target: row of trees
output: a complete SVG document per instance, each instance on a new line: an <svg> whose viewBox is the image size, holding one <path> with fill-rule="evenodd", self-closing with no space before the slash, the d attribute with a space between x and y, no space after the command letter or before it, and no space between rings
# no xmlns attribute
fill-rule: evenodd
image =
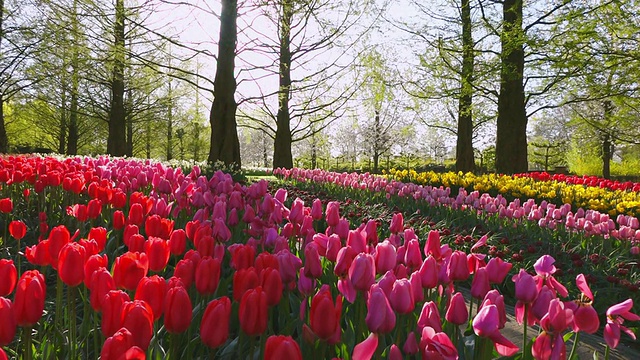
<svg viewBox="0 0 640 360"><path fill-rule="evenodd" d="M206 2L176 3L160 0L66 0L62 1L18 0L1 4L0 45L0 152L8 152L8 143L38 145L66 154L106 152L115 155L218 160L237 166L241 165L241 140L260 139L261 146L249 146L270 166L292 167L295 152L308 154L312 166L316 166L320 147L328 145L327 134L334 133L331 156L363 155L370 159L372 170L379 171L381 159L416 152L408 148L440 148L455 144L456 169L463 171L476 170L479 149L495 143L495 167L498 172L510 173L527 171L531 160L542 158L546 167L566 161L561 155L576 141L596 143L606 177L620 144L633 144L637 140L639 47L638 1L597 0L582 2L566 0L524 3L520 0L442 0L438 3L413 0L401 5L383 0L281 0L265 2L222 0L220 9L208 10ZM168 22L159 27L153 14L165 9L207 14L220 20L214 56L207 44L188 43ZM212 102L207 125L202 114L202 92ZM434 146L418 139L428 133L437 133ZM442 140L443 134L451 134L451 143Z"/></svg>

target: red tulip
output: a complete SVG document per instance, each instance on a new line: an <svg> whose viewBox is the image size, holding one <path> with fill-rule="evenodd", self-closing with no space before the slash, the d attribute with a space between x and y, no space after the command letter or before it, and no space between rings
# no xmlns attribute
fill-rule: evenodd
<svg viewBox="0 0 640 360"><path fill-rule="evenodd" d="M102 209L102 202L98 199L93 199L88 202L87 207L87 214L89 219L95 219L99 217L101 213Z"/></svg>
<svg viewBox="0 0 640 360"><path fill-rule="evenodd" d="M149 259L149 266L150 270L157 272L163 271L169 261L170 253L169 245L167 241L161 238L150 236L144 245L145 251Z"/></svg>
<svg viewBox="0 0 640 360"><path fill-rule="evenodd" d="M181 333L187 330L191 324L192 316L192 305L190 297L184 287L177 286L168 290L165 300L164 307L164 321L165 329L170 333Z"/></svg>
<svg viewBox="0 0 640 360"><path fill-rule="evenodd" d="M89 232L88 239L91 240L95 240L98 246L98 252L102 252L104 249L106 245L107 235L107 230L103 227L93 227Z"/></svg>
<svg viewBox="0 0 640 360"><path fill-rule="evenodd" d="M113 228L116 230L121 230L125 225L125 220L124 213L120 210L116 210L113 215Z"/></svg>
<svg viewBox="0 0 640 360"><path fill-rule="evenodd" d="M257 271L252 267L245 269L241 269L236 271L233 276L233 297L234 301L240 302L245 292L256 287L260 284Z"/></svg>
<svg viewBox="0 0 640 360"><path fill-rule="evenodd" d="M229 298L224 296L209 303L203 315L200 327L200 338L205 345L211 348L217 348L227 341L229 334L229 324L231 312L231 302Z"/></svg>
<svg viewBox="0 0 640 360"><path fill-rule="evenodd" d="M267 305L267 297L261 286L259 286L254 289L245 292L241 300L239 310L239 320L241 329L249 336L254 336L262 334L266 330L268 318Z"/></svg>
<svg viewBox="0 0 640 360"><path fill-rule="evenodd" d="M174 276L179 278L182 282L185 288L188 289L190 288L194 280L195 276L195 267L194 262L190 259L181 259L177 264L174 270Z"/></svg>
<svg viewBox="0 0 640 360"><path fill-rule="evenodd" d="M16 332L17 322L12 303L10 300L0 296L0 319L3 319L0 323L0 347L5 346L12 342L15 336Z"/></svg>
<svg viewBox="0 0 640 360"><path fill-rule="evenodd" d="M207 256L202 259L196 269L195 276L195 284L198 292L203 295L214 294L217 288L220 278L220 267L221 265L220 260Z"/></svg>
<svg viewBox="0 0 640 360"><path fill-rule="evenodd" d="M76 218L79 222L86 222L88 219L88 210L86 205L82 204L75 204L75 205L67 207L66 212L67 210L67 214L72 216Z"/></svg>
<svg viewBox="0 0 640 360"><path fill-rule="evenodd" d="M101 267L93 271L90 277L90 281L88 286L90 290L90 303L93 309L98 312L102 310L102 306L104 302L105 296L112 290L116 289L115 283L111 275L107 269L103 267Z"/></svg>
<svg viewBox="0 0 640 360"><path fill-rule="evenodd" d="M58 258L60 250L70 241L70 233L64 225L60 225L55 227L54 227L49 235L49 251L52 262L52 267L56 268L58 264Z"/></svg>
<svg viewBox="0 0 640 360"><path fill-rule="evenodd" d="M0 199L0 212L4 213L8 213L12 212L13 208L13 203L11 199L9 198L2 198L4 199Z"/></svg>
<svg viewBox="0 0 640 360"><path fill-rule="evenodd" d="M169 242L170 253L174 255L181 255L185 252L186 248L186 232L182 229L177 229L172 232L170 237Z"/></svg>
<svg viewBox="0 0 640 360"><path fill-rule="evenodd" d="M25 224L21 221L19 220L15 220L10 222L9 227L9 232L13 238L14 237L17 240L21 240L26 234L27 228Z"/></svg>
<svg viewBox="0 0 640 360"><path fill-rule="evenodd" d="M340 338L341 328L340 322L342 309L342 298L339 294L334 305L330 289L325 283L312 299L310 313L310 326L313 332L321 339L326 340L333 344L338 342Z"/></svg>
<svg viewBox="0 0 640 360"><path fill-rule="evenodd" d="M236 270L245 269L254 266L254 262L256 258L256 251L254 247L249 245L234 244L228 247L231 256L231 260L230 264L232 268Z"/></svg>
<svg viewBox="0 0 640 360"><path fill-rule="evenodd" d="M17 322L19 326L30 326L38 322L42 316L44 308L44 304L46 296L46 285L43 274L36 270L29 270L22 274L17 284L13 305L16 316Z"/></svg>
<svg viewBox="0 0 640 360"><path fill-rule="evenodd" d="M44 240L40 241L37 245L30 247L26 247L25 251L25 255L27 259L31 264L39 266L47 266L51 264L51 259L49 251L49 240Z"/></svg>
<svg viewBox="0 0 640 360"><path fill-rule="evenodd" d="M74 242L69 242L60 250L58 260L58 273L61 280L67 285L73 287L79 285L84 280L84 266L86 258L86 249L78 243Z"/></svg>
<svg viewBox="0 0 640 360"><path fill-rule="evenodd" d="M101 255L97 254L88 257L84 265L84 282L86 287L90 289L92 278L93 273L100 268L106 268L108 265L108 259L106 254Z"/></svg>
<svg viewBox="0 0 640 360"><path fill-rule="evenodd" d="M135 301L125 302L122 308L122 316L123 321L122 326L130 330L133 336L133 345L138 346L145 351L148 347L153 334L153 311L149 305L144 300L133 300Z"/></svg>
<svg viewBox="0 0 640 360"><path fill-rule="evenodd" d="M142 205L138 203L135 203L131 205L128 216L128 223L138 225L138 226L142 224L144 218L143 209Z"/></svg>
<svg viewBox="0 0 640 360"><path fill-rule="evenodd" d="M278 335L273 335L268 338L267 339L265 347L264 360L278 360L282 359L293 360L301 360L302 356L300 348L297 342L295 342L291 336Z"/></svg>
<svg viewBox="0 0 640 360"><path fill-rule="evenodd" d="M17 280L17 270L12 260L0 259L0 296L6 296L12 293L15 287Z"/></svg>
<svg viewBox="0 0 640 360"><path fill-rule="evenodd" d="M267 298L267 306L274 306L278 304L282 296L283 288L281 277L278 270L272 268L268 268L263 270L260 274L260 284L265 291Z"/></svg>
<svg viewBox="0 0 640 360"><path fill-rule="evenodd" d="M106 294L102 302L102 311L101 330L104 336L107 337L112 336L117 330L121 328L123 323L122 318L122 309L125 303L130 301L128 294L121 290L112 290Z"/></svg>
<svg viewBox="0 0 640 360"><path fill-rule="evenodd" d="M113 267L113 277L117 287L129 290L135 290L140 280L148 274L149 262L147 255L144 253L137 253L128 252L116 258Z"/></svg>
<svg viewBox="0 0 640 360"><path fill-rule="evenodd" d="M100 360L120 360L125 353L129 349L133 346L133 336L130 331L126 328L121 328L111 336L106 339L103 345L100 356Z"/></svg>
<svg viewBox="0 0 640 360"><path fill-rule="evenodd" d="M468 323L468 312L463 295L458 292L452 296L447 310L445 315L445 319L449 322L455 325L462 325Z"/></svg>
<svg viewBox="0 0 640 360"><path fill-rule="evenodd" d="M4 350L0 347L0 360L8 360L8 358Z"/></svg>
<svg viewBox="0 0 640 360"><path fill-rule="evenodd" d="M157 275L149 277L143 277L138 284L136 290L134 300L144 300L152 310L154 321L159 319L164 310L164 301L167 291L167 285L165 279Z"/></svg>

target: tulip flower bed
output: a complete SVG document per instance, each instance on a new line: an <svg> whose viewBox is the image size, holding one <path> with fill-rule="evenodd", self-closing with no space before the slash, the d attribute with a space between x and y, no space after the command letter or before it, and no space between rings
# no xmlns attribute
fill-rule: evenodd
<svg viewBox="0 0 640 360"><path fill-rule="evenodd" d="M403 213L372 204L372 208L390 215L390 221L351 222L344 216L350 205L328 200L292 198L284 188L270 190L266 180L246 186L233 182L230 175L219 172L206 179L196 166L189 174L149 161L102 158L77 158L0 157L0 358L45 359L71 358L132 359L180 358L261 359L340 359L401 358L415 355L423 358L478 359L506 356L537 359L572 357L581 333L593 333L604 328L605 356L620 343L621 330L634 338L628 322L640 320L633 310L633 299L607 304L591 291L589 277L578 273L569 290L555 278L558 271L551 256L540 256L532 266L515 270L513 264L490 252L487 236L472 240L465 252L443 242L439 231L431 230L419 234L404 222ZM498 289L513 288L519 322L539 325L542 331L521 349L500 333L505 324L505 298ZM458 287L469 285L472 297L466 303ZM606 317L601 321L595 303L606 305ZM574 346L566 348L565 339L572 337Z"/></svg>
<svg viewBox="0 0 640 360"><path fill-rule="evenodd" d="M466 174L450 172L446 173L426 172L418 173L412 170L392 170L388 176L398 181L407 182L423 185L450 187L456 189L462 186L469 193L476 191L489 194L494 197L499 194L510 201L518 198L523 200L531 198L539 202L545 201L554 204L559 207L565 204L569 204L574 212L579 208L589 209L607 214L613 217L620 215L640 216L640 194L637 190L640 184L628 182L623 183L591 177L572 177L564 175L556 175L552 177L545 173L520 174L512 176L492 174L482 175Z"/></svg>

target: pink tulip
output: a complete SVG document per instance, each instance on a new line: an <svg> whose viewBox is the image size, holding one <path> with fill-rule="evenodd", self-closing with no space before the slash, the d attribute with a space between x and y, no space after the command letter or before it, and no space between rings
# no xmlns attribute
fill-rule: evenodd
<svg viewBox="0 0 640 360"><path fill-rule="evenodd" d="M317 247L314 242L307 244L304 250L305 259L305 263L304 267L306 276L312 278L316 279L321 277L323 272L323 268L321 262L320 256Z"/></svg>
<svg viewBox="0 0 640 360"><path fill-rule="evenodd" d="M437 306L433 301L429 301L423 305L420 315L417 322L417 330L421 333L423 328L428 327L426 326L433 328L437 332L442 332L441 319Z"/></svg>
<svg viewBox="0 0 640 360"><path fill-rule="evenodd" d="M635 321L640 320L640 316L630 312L633 307L633 299L628 299L620 303L612 306L606 311L607 319L607 323L605 326L604 337L607 344L610 348L616 348L620 339L620 332L621 330L629 335L633 340L637 339L634 333L623 325L624 320Z"/></svg>
<svg viewBox="0 0 640 360"><path fill-rule="evenodd" d="M496 305L491 304L483 307L481 309L474 318L472 323L474 331L478 336L490 338L494 343L495 348L498 353L503 356L511 356L517 352L518 352L519 348L505 337L499 332L499 313Z"/></svg>
<svg viewBox="0 0 640 360"><path fill-rule="evenodd" d="M399 233L403 231L404 229L404 223L403 214L401 213L394 213L392 216L391 225L390 223L389 231L392 233Z"/></svg>
<svg viewBox="0 0 640 360"><path fill-rule="evenodd" d="M316 198L312 203L311 212L311 217L316 221L321 219L323 213L322 202L321 200Z"/></svg>
<svg viewBox="0 0 640 360"><path fill-rule="evenodd" d="M437 261L433 256L429 255L423 262L421 266L419 271L421 276L422 286L425 289L431 289L435 288L438 284L438 273L439 273Z"/></svg>
<svg viewBox="0 0 640 360"><path fill-rule="evenodd" d="M595 333L598 329L600 324L597 312L595 310L591 305L594 298L583 274L579 274L576 279L577 286L582 293L579 299L575 301L576 310L574 308L574 319L573 328L575 332L582 331L591 334Z"/></svg>
<svg viewBox="0 0 640 360"><path fill-rule="evenodd" d="M555 259L549 255L544 255L538 259L534 265L534 268L537 274L535 278L536 280L538 290L540 290L543 285L548 285L551 289L556 291L563 297L567 297L568 293L567 289L554 278L553 275L556 271L556 268L553 264L555 263Z"/></svg>
<svg viewBox="0 0 640 360"><path fill-rule="evenodd" d="M396 255L397 255L395 247L387 240L377 244L375 248L375 253L374 257L375 261L375 265L377 274L383 274L392 269L396 267Z"/></svg>
<svg viewBox="0 0 640 360"><path fill-rule="evenodd" d="M456 325L462 325L467 323L469 318L468 312L464 298L461 293L457 292L451 298L447 311L445 315L445 319L449 322Z"/></svg>
<svg viewBox="0 0 640 360"><path fill-rule="evenodd" d="M419 243L417 239L410 239L406 244L406 250L404 258L404 264L408 267L412 269L417 269L421 266L423 261L421 256Z"/></svg>
<svg viewBox="0 0 640 360"><path fill-rule="evenodd" d="M423 328L421 334L421 338L419 347L422 354L422 359L433 359L454 360L458 359L458 353L456 348L446 334L442 332L436 332L432 327L428 327Z"/></svg>
<svg viewBox="0 0 640 360"><path fill-rule="evenodd" d="M353 351L352 358L354 360L368 360L372 358L378 346L378 337L376 333L371 333L365 340L355 346Z"/></svg>
<svg viewBox="0 0 640 360"><path fill-rule="evenodd" d="M326 218L325 218L328 226L333 227L337 226L339 222L340 218L339 211L340 204L336 201L331 201L327 204L326 213Z"/></svg>
<svg viewBox="0 0 640 360"><path fill-rule="evenodd" d="M396 316L383 290L378 285L372 285L367 303L368 312L365 319L368 329L373 333L384 334L392 331L396 324Z"/></svg>
<svg viewBox="0 0 640 360"><path fill-rule="evenodd" d="M470 275L467 265L467 258L465 253L458 250L453 252L449 259L447 266L447 275L451 281L463 281L467 280Z"/></svg>
<svg viewBox="0 0 640 360"><path fill-rule="evenodd" d="M400 314L407 314L412 312L415 306L413 296L413 292L411 284L408 279L404 278L396 280L394 284L389 298L391 306L394 310Z"/></svg>
<svg viewBox="0 0 640 360"><path fill-rule="evenodd" d="M439 260L442 256L441 251L440 236L438 230L431 230L428 235L428 237L424 247L424 253L426 257L433 256L435 260Z"/></svg>
<svg viewBox="0 0 640 360"><path fill-rule="evenodd" d="M490 285L486 268L482 267L482 268L477 269L472 281L471 290L471 294L473 298L479 299L484 298L487 293L491 290L491 285Z"/></svg>
<svg viewBox="0 0 640 360"><path fill-rule="evenodd" d="M356 290L366 292L375 281L375 261L372 255L368 254L360 253L354 259L349 268L349 278Z"/></svg>
<svg viewBox="0 0 640 360"><path fill-rule="evenodd" d="M512 268L513 264L506 262L498 257L490 259L486 266L488 278L491 284L501 284L504 280L509 272Z"/></svg>

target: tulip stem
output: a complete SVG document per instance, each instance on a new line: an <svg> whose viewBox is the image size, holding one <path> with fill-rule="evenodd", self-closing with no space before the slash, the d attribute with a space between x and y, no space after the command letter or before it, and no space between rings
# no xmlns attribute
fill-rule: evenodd
<svg viewBox="0 0 640 360"><path fill-rule="evenodd" d="M610 347L607 344L605 348L604 360L609 360Z"/></svg>
<svg viewBox="0 0 640 360"><path fill-rule="evenodd" d="M69 297L68 302L70 318L69 337L69 341L71 358L74 359L76 358L75 350L76 350L76 316L75 300L76 292L76 287L74 286L68 288L69 293Z"/></svg>
<svg viewBox="0 0 640 360"><path fill-rule="evenodd" d="M62 312L63 287L63 285L62 281L59 276L57 276L56 293L56 303L55 322L56 328L61 331L61 323L63 315ZM60 343L59 345L58 343L56 348L60 348ZM56 339L58 338L57 336Z"/></svg>
<svg viewBox="0 0 640 360"><path fill-rule="evenodd" d="M580 332L576 332L573 343L572 349L570 354L568 358L566 359L570 360L574 357L577 347L578 341L579 343L579 338Z"/></svg>
<svg viewBox="0 0 640 360"><path fill-rule="evenodd" d="M178 354L179 350L179 346L180 334L178 333L173 333L175 334L171 334L171 341L170 358L168 359L175 360L179 359L179 355Z"/></svg>
<svg viewBox="0 0 640 360"><path fill-rule="evenodd" d="M24 360L32 360L32 326L28 326L23 329L24 343Z"/></svg>
<svg viewBox="0 0 640 360"><path fill-rule="evenodd" d="M527 337L528 317L528 309L529 305L525 303L524 308L524 319L523 324L524 322L523 331L523 350L522 359L525 360L527 359L528 355L526 350L527 346L527 341L528 341Z"/></svg>

